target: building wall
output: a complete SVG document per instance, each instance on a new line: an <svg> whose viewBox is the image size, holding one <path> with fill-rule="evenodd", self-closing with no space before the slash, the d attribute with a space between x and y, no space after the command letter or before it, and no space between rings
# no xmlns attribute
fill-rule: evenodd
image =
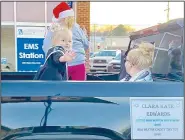
<svg viewBox="0 0 185 140"><path fill-rule="evenodd" d="M55 6L59 4L59 2L35 2L31 1L33 2L1 2L1 21L4 22L14 22L15 19L17 23L18 22L24 22L41 23L51 23L52 21L52 15L53 17L52 11ZM74 1L73 5L74 9L76 3ZM74 10L76 11L75 8Z"/></svg>
<svg viewBox="0 0 185 140"><path fill-rule="evenodd" d="M88 36L90 36L90 2L77 2L76 9L76 13L77 23L80 24L80 25L85 27L87 31ZM89 48L86 52L86 69L88 72L90 68L89 57Z"/></svg>
<svg viewBox="0 0 185 140"><path fill-rule="evenodd" d="M77 12L76 10L77 19L77 23L78 23L83 26L84 25L87 30L89 36L90 32L90 2L77 2L77 10L76 8Z"/></svg>
<svg viewBox="0 0 185 140"><path fill-rule="evenodd" d="M1 49L2 47L1 52L1 58L7 58L8 63L9 63L8 65L11 69L11 71L15 71L15 59L16 55L15 52L16 54L15 49L15 43L14 26L2 26L1 29ZM4 71L3 65L1 65L1 69L3 69Z"/></svg>

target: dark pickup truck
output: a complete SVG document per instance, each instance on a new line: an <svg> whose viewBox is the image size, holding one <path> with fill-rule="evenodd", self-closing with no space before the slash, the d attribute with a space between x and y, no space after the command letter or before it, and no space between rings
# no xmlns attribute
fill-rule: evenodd
<svg viewBox="0 0 185 140"><path fill-rule="evenodd" d="M164 24L159 25L131 34L130 39L131 39L127 52L122 55L121 69L120 74L100 73L93 74L88 73L87 78L88 80L84 82L77 82L69 81L65 82L43 81L32 81L34 73L2 73L2 82L1 89L2 93L1 102L1 134L2 140L46 140L50 139L55 140L113 140L136 139L184 139L184 91L183 87L184 81L184 47L183 40L184 26L183 19L177 19ZM154 82L119 82L118 80L126 75L123 60L130 49L134 48L136 43L144 40L155 43L156 49L152 70ZM180 43L172 48L168 48L170 41L180 39Z"/></svg>

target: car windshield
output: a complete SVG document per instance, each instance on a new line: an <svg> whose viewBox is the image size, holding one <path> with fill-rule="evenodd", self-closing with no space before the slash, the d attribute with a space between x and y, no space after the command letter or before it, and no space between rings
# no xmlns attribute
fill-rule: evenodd
<svg viewBox="0 0 185 140"><path fill-rule="evenodd" d="M96 56L97 56L98 53L96 52L92 54L91 54L90 58L92 58Z"/></svg>
<svg viewBox="0 0 185 140"><path fill-rule="evenodd" d="M95 55L98 56L108 56L115 57L116 55L116 51L100 51L100 52Z"/></svg>
<svg viewBox="0 0 185 140"><path fill-rule="evenodd" d="M121 60L121 53L119 53L115 58L115 60Z"/></svg>
<svg viewBox="0 0 185 140"><path fill-rule="evenodd" d="M61 97L61 99L58 97L53 97L52 99L53 101L51 107L51 112L48 108L49 113L47 119L47 126L57 126L61 127L69 126L73 128L80 129L84 131L86 127L95 128L99 133L101 128L104 128L118 132L123 136L126 134L122 134L127 130L130 130L129 107L129 98L125 97L120 98L114 97L108 98L110 97L99 97L91 99L92 98L87 97L80 99L77 97ZM3 97L2 112L2 121L3 131L9 134L13 131L18 128L43 126L46 118L44 116L46 108L49 105L43 101L47 101L47 98L40 97L22 98L21 97L9 99L9 97ZM80 140L80 136L74 135L66 136L68 135L63 135L59 132L58 136L64 138L68 139L69 138L74 139L76 138ZM105 137L99 137L98 135L94 136L86 136L83 133L83 140L90 139L105 139ZM28 137L22 137L22 139L31 139L36 137L39 139L38 135L34 137L30 136ZM54 135L50 135L51 139L56 137ZM124 112L119 111L123 109L128 110ZM83 119L87 117L89 119ZM26 129L23 129L25 133ZM110 132L110 136L112 135ZM41 102L38 101L41 100Z"/></svg>

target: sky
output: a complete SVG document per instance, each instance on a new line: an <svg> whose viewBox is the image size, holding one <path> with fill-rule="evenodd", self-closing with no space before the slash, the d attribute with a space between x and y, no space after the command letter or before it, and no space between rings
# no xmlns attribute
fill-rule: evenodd
<svg viewBox="0 0 185 140"><path fill-rule="evenodd" d="M124 24L131 25L134 27L138 29L140 28L147 27L158 24L159 23L163 23L167 21L167 11L163 11L168 8L167 7L168 2L91 2L90 15L91 24ZM169 19L182 18L184 17L184 3L182 2L169 2L170 10L169 16L171 18Z"/></svg>

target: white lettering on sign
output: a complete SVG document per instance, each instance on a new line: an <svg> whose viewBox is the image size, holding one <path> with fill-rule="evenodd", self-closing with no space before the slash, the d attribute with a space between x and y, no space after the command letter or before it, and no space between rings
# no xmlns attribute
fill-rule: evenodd
<svg viewBox="0 0 185 140"><path fill-rule="evenodd" d="M39 44L29 44L25 43L24 45L24 49L27 49L25 50L29 49L38 50L39 48Z"/></svg>
<svg viewBox="0 0 185 140"><path fill-rule="evenodd" d="M17 38L44 38L45 34L45 29L47 28L43 27L17 27Z"/></svg>
<svg viewBox="0 0 185 140"><path fill-rule="evenodd" d="M23 58L21 59L25 58L23 59L28 58L34 58L39 59L44 58L44 55L43 54L39 54L31 53L27 54L22 52L19 53L19 58Z"/></svg>
<svg viewBox="0 0 185 140"><path fill-rule="evenodd" d="M184 113L183 104L184 101L183 98L176 98L172 97L170 98L166 97L162 98L152 97L151 98L143 97L142 98L138 97L139 98L130 98L130 108L131 114L130 112L131 124L131 138L134 139L184 139L183 116Z"/></svg>

